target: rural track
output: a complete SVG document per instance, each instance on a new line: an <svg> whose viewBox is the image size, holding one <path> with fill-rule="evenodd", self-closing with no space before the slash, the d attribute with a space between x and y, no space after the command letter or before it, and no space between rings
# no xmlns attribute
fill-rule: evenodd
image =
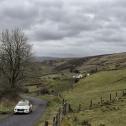
<svg viewBox="0 0 126 126"><path fill-rule="evenodd" d="M47 104L47 103L46 101L31 97L27 97L26 99L30 100L32 103L34 107L35 105L35 110L33 110L33 112L29 114L13 114L9 116L9 117L5 119L0 122L0 126L35 126L35 125L39 119L40 119L44 112L46 108Z"/></svg>

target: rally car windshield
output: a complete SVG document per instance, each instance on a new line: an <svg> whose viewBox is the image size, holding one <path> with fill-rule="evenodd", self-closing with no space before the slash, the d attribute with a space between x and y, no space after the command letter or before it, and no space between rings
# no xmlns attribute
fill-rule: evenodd
<svg viewBox="0 0 126 126"><path fill-rule="evenodd" d="M21 106L25 106L29 104L26 102L20 102L16 105Z"/></svg>

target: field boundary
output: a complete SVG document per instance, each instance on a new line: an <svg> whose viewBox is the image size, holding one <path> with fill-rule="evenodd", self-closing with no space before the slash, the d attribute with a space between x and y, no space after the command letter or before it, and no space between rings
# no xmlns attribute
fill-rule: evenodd
<svg viewBox="0 0 126 126"><path fill-rule="evenodd" d="M99 96L99 102L95 102L96 99L91 99L89 104L88 107L84 107L80 104L77 105L79 106L75 109L73 109L71 104L66 100L63 99L62 104L62 105L58 110L57 114L53 117L52 121L52 125L51 123L50 125L48 121L45 121L44 126L61 126L61 124L63 120L65 117L66 116L70 113L78 112L83 111L83 112L87 110L90 110L95 108L99 108L103 106L114 104L115 102L119 102L119 101L122 97L126 96L126 89L121 89L123 90L118 90L113 93L109 93L108 97L106 98L108 99L103 99L105 98L101 96L100 98ZM119 108L114 108L117 109Z"/></svg>

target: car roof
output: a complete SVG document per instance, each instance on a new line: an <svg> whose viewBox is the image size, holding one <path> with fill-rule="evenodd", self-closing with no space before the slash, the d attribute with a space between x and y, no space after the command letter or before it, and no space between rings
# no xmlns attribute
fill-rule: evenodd
<svg viewBox="0 0 126 126"><path fill-rule="evenodd" d="M25 99L26 100L21 100L18 102L24 102L22 103L26 102L24 103L29 103L29 101Z"/></svg>

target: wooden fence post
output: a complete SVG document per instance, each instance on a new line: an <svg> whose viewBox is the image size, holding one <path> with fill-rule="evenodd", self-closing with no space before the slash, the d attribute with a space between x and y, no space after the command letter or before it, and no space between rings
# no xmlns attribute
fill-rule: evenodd
<svg viewBox="0 0 126 126"><path fill-rule="evenodd" d="M60 115L61 121L62 121L64 117L64 112L63 107L62 105L61 112L61 117Z"/></svg>
<svg viewBox="0 0 126 126"><path fill-rule="evenodd" d="M56 121L56 118L54 116L53 118L53 126L56 126L56 122L55 124Z"/></svg>
<svg viewBox="0 0 126 126"><path fill-rule="evenodd" d="M62 102L64 103L62 103L64 106L65 101L64 98Z"/></svg>
<svg viewBox="0 0 126 126"><path fill-rule="evenodd" d="M56 116L56 126L58 126L58 113Z"/></svg>
<svg viewBox="0 0 126 126"><path fill-rule="evenodd" d="M63 115L65 115L65 104L63 104Z"/></svg>
<svg viewBox="0 0 126 126"><path fill-rule="evenodd" d="M58 126L60 126L61 120L61 109L59 107L58 116Z"/></svg>
<svg viewBox="0 0 126 126"><path fill-rule="evenodd" d="M118 94L116 91L116 96L117 98Z"/></svg>
<svg viewBox="0 0 126 126"><path fill-rule="evenodd" d="M122 92L122 96L124 96L124 89Z"/></svg>
<svg viewBox="0 0 126 126"><path fill-rule="evenodd" d="M92 107L93 103L92 98L90 102L90 107Z"/></svg>
<svg viewBox="0 0 126 126"><path fill-rule="evenodd" d="M64 115L66 115L67 111L67 103L65 103L64 106Z"/></svg>
<svg viewBox="0 0 126 126"><path fill-rule="evenodd" d="M45 125L43 126L48 126L48 121L45 121Z"/></svg>
<svg viewBox="0 0 126 126"><path fill-rule="evenodd" d="M79 104L78 111L81 111L81 104Z"/></svg>
<svg viewBox="0 0 126 126"><path fill-rule="evenodd" d="M68 104L68 108L69 112L73 112L72 107L71 109L71 104Z"/></svg>
<svg viewBox="0 0 126 126"><path fill-rule="evenodd" d="M112 96L110 92L110 102L112 100Z"/></svg>
<svg viewBox="0 0 126 126"><path fill-rule="evenodd" d="M103 98L101 96L101 105L103 102Z"/></svg>
<svg viewBox="0 0 126 126"><path fill-rule="evenodd" d="M123 90L122 95L123 96L125 96L125 90Z"/></svg>

